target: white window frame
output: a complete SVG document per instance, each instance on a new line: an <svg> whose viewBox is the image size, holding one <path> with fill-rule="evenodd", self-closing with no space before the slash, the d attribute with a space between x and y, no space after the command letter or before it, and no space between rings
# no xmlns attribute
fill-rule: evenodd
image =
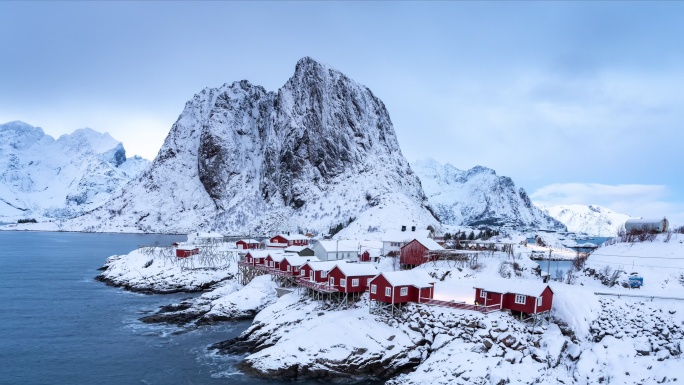
<svg viewBox="0 0 684 385"><path fill-rule="evenodd" d="M346 287L346 280L345 278L341 278L340 281L340 286L342 287Z"/></svg>
<svg viewBox="0 0 684 385"><path fill-rule="evenodd" d="M300 270L300 274L301 276L305 276L306 275L306 271L304 270Z"/></svg>
<svg viewBox="0 0 684 385"><path fill-rule="evenodd" d="M372 282L373 278L368 278L367 281L367 286L370 286L371 284L371 280Z"/></svg>
<svg viewBox="0 0 684 385"><path fill-rule="evenodd" d="M486 298L486 296L487 292L485 290L481 290L480 293L480 298L484 298L482 299Z"/></svg>
<svg viewBox="0 0 684 385"><path fill-rule="evenodd" d="M408 294L408 287L402 287L400 290L400 296L407 296Z"/></svg>
<svg viewBox="0 0 684 385"><path fill-rule="evenodd" d="M516 294L515 297L515 303L518 304L525 305L526 303L526 296L521 294Z"/></svg>
<svg viewBox="0 0 684 385"><path fill-rule="evenodd" d="M287 268L287 272L291 272L291 270L292 270L290 265L288 265Z"/></svg>
<svg viewBox="0 0 684 385"><path fill-rule="evenodd" d="M330 286L334 286L335 285L335 281L334 277L329 277L329 284Z"/></svg>
<svg viewBox="0 0 684 385"><path fill-rule="evenodd" d="M377 285L373 284L371 286L370 284L371 290L371 294L376 294L377 292Z"/></svg>
<svg viewBox="0 0 684 385"><path fill-rule="evenodd" d="M315 281L315 274L314 270L311 270L310 273L310 281Z"/></svg>
<svg viewBox="0 0 684 385"><path fill-rule="evenodd" d="M328 272L329 271L323 271L322 269L321 274L321 278L324 279L322 278L327 278Z"/></svg>
<svg viewBox="0 0 684 385"><path fill-rule="evenodd" d="M538 307L542 306L543 298L544 297L538 297L537 300L537 307Z"/></svg>
<svg viewBox="0 0 684 385"><path fill-rule="evenodd" d="M385 296L391 296L391 289L390 287L386 287L385 290Z"/></svg>
<svg viewBox="0 0 684 385"><path fill-rule="evenodd" d="M359 280L358 278L354 278L353 280L352 278L352 287L358 287L359 285Z"/></svg>

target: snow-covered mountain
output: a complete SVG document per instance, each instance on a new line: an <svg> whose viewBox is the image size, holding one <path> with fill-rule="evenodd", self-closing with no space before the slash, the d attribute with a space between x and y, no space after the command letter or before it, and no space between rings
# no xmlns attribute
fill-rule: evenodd
<svg viewBox="0 0 684 385"><path fill-rule="evenodd" d="M497 176L494 170L479 165L464 172L449 164L442 164L432 159L413 162L411 166L420 179L431 206L444 224L476 226L480 225L499 226L508 225L518 228L537 228L566 229L563 224L547 215L533 205L524 189L517 189L514 183L509 177Z"/></svg>
<svg viewBox="0 0 684 385"><path fill-rule="evenodd" d="M614 212L604 207L593 205L565 205L547 206L537 205L541 210L566 225L569 231L596 236L616 236L618 230L631 216Z"/></svg>
<svg viewBox="0 0 684 385"><path fill-rule="evenodd" d="M0 221L14 222L18 219L27 218L45 219L49 218L62 219L76 216L100 206L117 190L124 184L142 172L150 162L139 157L126 158L124 146L107 134L102 134L88 128L80 129L68 135L63 135L56 140L43 132L42 128L34 127L19 120L0 125L0 208Z"/></svg>
<svg viewBox="0 0 684 385"><path fill-rule="evenodd" d="M419 180L401 153L389 115L384 105L368 88L353 81L337 70L306 57L297 63L294 75L277 92L270 92L245 80L202 90L188 102L147 172L126 187L104 206L71 224L95 231L116 230L166 232L184 232L200 228L242 233L263 233L275 231L304 229L324 231L334 224L352 222L346 232L365 232L370 228L395 228L402 224L438 225L429 210Z"/></svg>

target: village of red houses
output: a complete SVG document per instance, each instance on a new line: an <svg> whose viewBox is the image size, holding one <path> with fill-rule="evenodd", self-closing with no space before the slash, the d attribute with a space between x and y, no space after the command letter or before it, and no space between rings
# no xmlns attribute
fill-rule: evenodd
<svg viewBox="0 0 684 385"><path fill-rule="evenodd" d="M383 241L333 240L314 240L309 235L282 233L265 240L248 239L233 239L238 260L238 278L244 286L257 276L269 274L283 292L297 290L317 300L334 302L344 306L356 302L364 292L369 294L369 310L394 312L411 303L462 309L484 313L507 311L519 318L540 319L552 309L554 290L540 277L538 281L509 279L497 281L480 282L456 294L435 285L438 281L421 266L432 263L440 263L455 267L476 266L478 259L494 253L513 257L512 243L478 240L461 242L459 248L444 248L442 240L435 240L430 230L419 230L414 226L402 226L401 229L383 234ZM225 236L214 233L194 233L192 242L174 243L175 255L178 259L187 259L200 254L201 249L224 242ZM392 271L380 271L377 264L381 259L393 261Z"/></svg>

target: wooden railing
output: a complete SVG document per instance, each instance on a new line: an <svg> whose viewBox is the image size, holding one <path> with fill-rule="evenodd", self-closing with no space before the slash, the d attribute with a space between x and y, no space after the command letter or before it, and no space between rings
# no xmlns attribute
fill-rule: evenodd
<svg viewBox="0 0 684 385"><path fill-rule="evenodd" d="M420 298L420 303L423 304L438 306L460 309L476 311L483 313L488 313L500 310L500 305L498 304L486 306L478 305L466 304L465 302L445 301L438 300L426 298Z"/></svg>

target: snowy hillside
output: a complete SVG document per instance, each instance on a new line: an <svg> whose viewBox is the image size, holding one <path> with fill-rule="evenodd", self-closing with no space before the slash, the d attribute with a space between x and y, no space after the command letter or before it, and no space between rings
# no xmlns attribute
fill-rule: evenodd
<svg viewBox="0 0 684 385"><path fill-rule="evenodd" d="M447 163L443 165L432 159L414 162L410 165L421 180L423 188L430 204L444 224L477 226L478 225L489 225L496 226L509 225L519 228L541 228L564 229L564 225L542 212L532 204L527 194L522 188L518 189L510 178L496 175L495 171L479 165L467 171L460 170Z"/></svg>
<svg viewBox="0 0 684 385"><path fill-rule="evenodd" d="M401 153L389 115L383 103L367 88L353 81L340 72L306 57L297 63L294 75L277 92L269 92L245 80L203 90L191 99L170 131L160 151L147 172L120 192L102 208L70 224L73 229L167 232L184 232L204 227L229 232L260 234L281 230L302 230L327 231L331 226L352 221L347 231L354 232L366 231L369 227L394 228L408 220L424 228L438 223L429 211L420 183Z"/></svg>
<svg viewBox="0 0 684 385"><path fill-rule="evenodd" d="M569 231L596 236L615 236L618 230L630 217L624 214L616 213L604 207L593 205L570 205L542 206L537 206L545 213L566 225Z"/></svg>
<svg viewBox="0 0 684 385"><path fill-rule="evenodd" d="M142 172L149 162L139 157L127 158L123 145L108 134L102 134L88 128L76 130L72 134L60 136L57 140L44 133L43 129L18 121L0 125L0 212L0 221L11 222L24 218L47 219L62 219L76 216L100 206L116 191L124 184Z"/></svg>

